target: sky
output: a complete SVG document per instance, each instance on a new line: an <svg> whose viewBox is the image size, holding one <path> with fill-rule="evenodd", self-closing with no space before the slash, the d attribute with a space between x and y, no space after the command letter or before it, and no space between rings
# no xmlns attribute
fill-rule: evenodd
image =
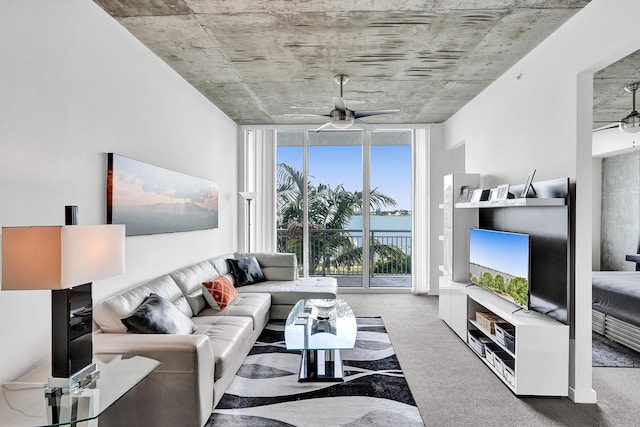
<svg viewBox="0 0 640 427"><path fill-rule="evenodd" d="M525 235L512 233L494 232L486 230L470 229L470 262L477 264L519 277L528 278L529 252L529 238Z"/></svg>
<svg viewBox="0 0 640 427"><path fill-rule="evenodd" d="M112 188L113 204L121 206L148 206L156 204L177 204L192 203L204 209L211 211L218 211L218 193L217 184L213 182L156 166L115 154L113 154L113 177Z"/></svg>
<svg viewBox="0 0 640 427"><path fill-rule="evenodd" d="M389 210L402 209L411 210L411 147L407 145L392 145L388 146L374 145L371 149L371 188L377 188L380 192L393 198L397 202L396 207L388 207L381 210ZM315 185L319 183L329 184L333 188L342 183L347 191L362 191L362 147L351 145L347 146L309 146L309 171L311 182ZM302 171L302 146L279 146L277 150L277 163L286 163Z"/></svg>

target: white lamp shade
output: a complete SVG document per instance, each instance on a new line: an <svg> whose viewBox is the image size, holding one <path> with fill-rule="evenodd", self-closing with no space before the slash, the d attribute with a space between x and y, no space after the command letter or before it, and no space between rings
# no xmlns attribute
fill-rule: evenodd
<svg viewBox="0 0 640 427"><path fill-rule="evenodd" d="M71 225L67 226L21 227L3 227L2 232L2 290L64 289L125 273L125 225L108 225L86 226Z"/></svg>
<svg viewBox="0 0 640 427"><path fill-rule="evenodd" d="M246 200L252 200L256 198L257 194L256 192L240 192L239 194Z"/></svg>

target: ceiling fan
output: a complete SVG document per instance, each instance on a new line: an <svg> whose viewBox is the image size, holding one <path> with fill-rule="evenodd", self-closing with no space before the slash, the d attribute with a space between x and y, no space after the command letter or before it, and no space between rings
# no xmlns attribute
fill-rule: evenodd
<svg viewBox="0 0 640 427"><path fill-rule="evenodd" d="M627 92L632 93L632 111L622 119L610 125L601 127L593 130L595 132L614 128L618 127L623 133L635 133L640 132L640 115L636 109L636 93L639 88L640 90L640 82L636 82L629 85L624 88Z"/></svg>
<svg viewBox="0 0 640 427"><path fill-rule="evenodd" d="M343 86L349 81L349 76L345 74L338 74L334 76L334 80L340 87L340 97L333 97L334 105L334 109L328 114L312 114L316 116L330 117L330 121L314 131L318 132L330 126L337 129L346 129L351 127L354 123L366 128L371 127L359 119L369 116L399 113L398 109L388 110L352 110L346 107L343 97Z"/></svg>

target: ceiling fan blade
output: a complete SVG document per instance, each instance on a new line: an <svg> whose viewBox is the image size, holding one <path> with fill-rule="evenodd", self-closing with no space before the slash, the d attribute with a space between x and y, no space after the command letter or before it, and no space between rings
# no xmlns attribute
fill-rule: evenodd
<svg viewBox="0 0 640 427"><path fill-rule="evenodd" d="M307 117L330 117L330 115L326 114L298 113L286 113L282 115L284 116L288 116Z"/></svg>
<svg viewBox="0 0 640 427"><path fill-rule="evenodd" d="M366 123L359 119L354 119L354 124L357 125L366 130L373 131L377 130L375 127L367 123Z"/></svg>
<svg viewBox="0 0 640 427"><path fill-rule="evenodd" d="M335 109L339 111L344 112L346 108L344 101L345 100L341 97L335 97L334 96L333 101L334 99Z"/></svg>
<svg viewBox="0 0 640 427"><path fill-rule="evenodd" d="M355 111L353 112L355 119L363 117L378 115L389 114L399 113L401 111L396 109L394 110L361 110Z"/></svg>
<svg viewBox="0 0 640 427"><path fill-rule="evenodd" d="M314 130L314 132L318 132L326 128L332 124L333 123L329 122L327 123L326 123L318 128Z"/></svg>
<svg viewBox="0 0 640 427"><path fill-rule="evenodd" d="M328 105L321 105L323 106L317 105L313 105L295 106L290 106L287 108L294 110L323 110L323 111L331 108L331 105L326 104Z"/></svg>
<svg viewBox="0 0 640 427"><path fill-rule="evenodd" d="M617 128L619 128L619 126L618 124L614 124L610 126L608 126L600 127L592 130L592 132L596 132L606 130Z"/></svg>

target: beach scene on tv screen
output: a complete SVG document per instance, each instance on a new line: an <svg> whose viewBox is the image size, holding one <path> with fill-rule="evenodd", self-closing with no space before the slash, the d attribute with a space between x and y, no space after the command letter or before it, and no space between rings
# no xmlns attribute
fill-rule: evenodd
<svg viewBox="0 0 640 427"><path fill-rule="evenodd" d="M470 271L469 275L472 282L488 289L506 299L518 305L526 308L528 304L529 241L529 236L520 234L497 232L488 230L470 229Z"/></svg>

